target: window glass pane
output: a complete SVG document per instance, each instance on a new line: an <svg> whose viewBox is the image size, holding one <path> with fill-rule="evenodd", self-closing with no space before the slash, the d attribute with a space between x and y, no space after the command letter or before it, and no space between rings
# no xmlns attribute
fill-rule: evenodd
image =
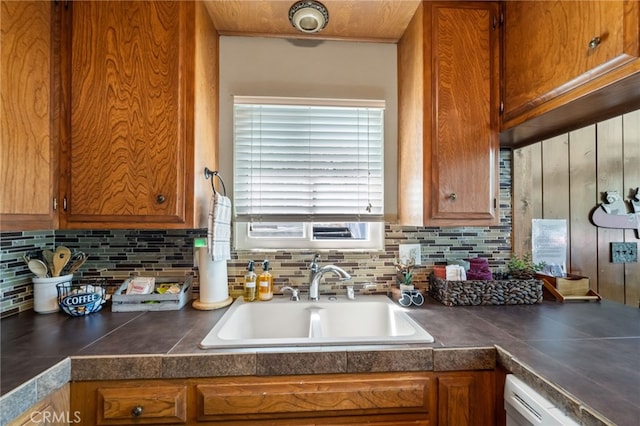
<svg viewBox="0 0 640 426"><path fill-rule="evenodd" d="M330 239L339 240L349 239L364 240L368 238L368 230L367 223L359 223L313 223L313 238L317 240L319 239L332 240Z"/></svg>
<svg viewBox="0 0 640 426"><path fill-rule="evenodd" d="M300 222L292 222L288 223L282 222L253 222L249 224L249 237L254 238L304 238L304 223Z"/></svg>

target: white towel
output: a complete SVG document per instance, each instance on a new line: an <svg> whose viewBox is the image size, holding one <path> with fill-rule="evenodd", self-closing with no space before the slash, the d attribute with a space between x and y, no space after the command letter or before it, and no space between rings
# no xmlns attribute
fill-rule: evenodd
<svg viewBox="0 0 640 426"><path fill-rule="evenodd" d="M216 192L211 198L208 221L208 251L213 261L226 260L231 260L230 250L231 216L231 202L229 198Z"/></svg>
<svg viewBox="0 0 640 426"><path fill-rule="evenodd" d="M458 265L446 265L446 281L466 281L466 271L462 266Z"/></svg>

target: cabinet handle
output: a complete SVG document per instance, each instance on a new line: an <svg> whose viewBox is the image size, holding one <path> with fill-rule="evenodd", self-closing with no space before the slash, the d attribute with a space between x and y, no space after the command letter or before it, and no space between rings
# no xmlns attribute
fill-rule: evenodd
<svg viewBox="0 0 640 426"><path fill-rule="evenodd" d="M597 36L593 38L592 38L589 43L589 49L594 49L599 46L599 45L601 42L601 38Z"/></svg>
<svg viewBox="0 0 640 426"><path fill-rule="evenodd" d="M165 196L161 194L158 194L156 198L157 203L160 204L164 203L166 200Z"/></svg>
<svg viewBox="0 0 640 426"><path fill-rule="evenodd" d="M137 417L141 416L143 411L143 407L139 405L130 410L133 417Z"/></svg>
<svg viewBox="0 0 640 426"><path fill-rule="evenodd" d="M449 199L452 201L454 201L458 198L457 197L456 193L453 193L449 195Z"/></svg>

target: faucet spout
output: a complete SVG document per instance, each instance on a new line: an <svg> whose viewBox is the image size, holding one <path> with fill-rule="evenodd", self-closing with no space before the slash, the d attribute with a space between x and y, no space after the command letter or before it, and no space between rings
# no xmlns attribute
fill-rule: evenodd
<svg viewBox="0 0 640 426"><path fill-rule="evenodd" d="M315 301L319 301L319 290L320 282L325 273L331 272L339 276L341 281L346 281L351 279L351 275L341 268L337 266L333 265L327 265L317 270L317 271L312 274L312 278L310 283L309 292L309 300Z"/></svg>

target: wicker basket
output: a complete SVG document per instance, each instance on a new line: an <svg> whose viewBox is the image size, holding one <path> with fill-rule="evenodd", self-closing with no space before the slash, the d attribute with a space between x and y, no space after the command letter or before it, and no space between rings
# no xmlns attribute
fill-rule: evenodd
<svg viewBox="0 0 640 426"><path fill-rule="evenodd" d="M447 306L495 305L535 304L542 302L542 281L537 279L525 280L497 280L487 281L483 280L463 281L446 281L432 274L429 277L429 295Z"/></svg>

